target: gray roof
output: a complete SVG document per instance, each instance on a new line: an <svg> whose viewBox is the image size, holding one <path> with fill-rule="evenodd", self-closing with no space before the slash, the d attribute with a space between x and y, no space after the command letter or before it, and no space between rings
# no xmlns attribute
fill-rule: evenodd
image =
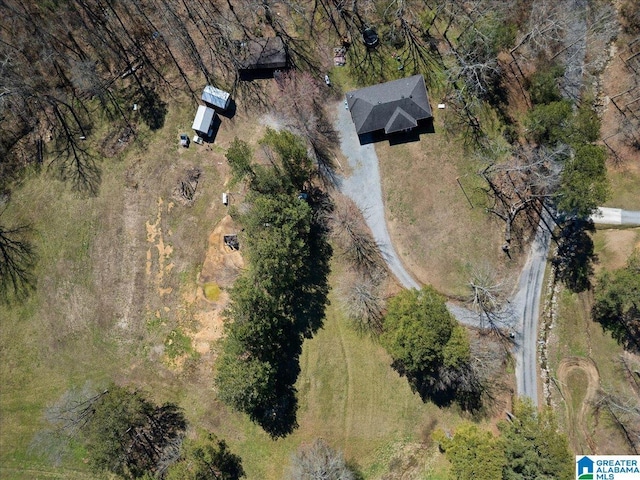
<svg viewBox="0 0 640 480"><path fill-rule="evenodd" d="M281 37L268 37L245 41L240 44L240 69L243 70L283 68L287 66L288 62L287 50Z"/></svg>
<svg viewBox="0 0 640 480"><path fill-rule="evenodd" d="M212 86L208 85L204 88L201 99L208 104L221 109L224 110L229 107L230 99L230 94L227 92Z"/></svg>
<svg viewBox="0 0 640 480"><path fill-rule="evenodd" d="M347 103L358 135L381 130L387 134L409 129L416 127L419 120L426 119L432 117L425 84L421 74L348 92L346 96Z"/></svg>

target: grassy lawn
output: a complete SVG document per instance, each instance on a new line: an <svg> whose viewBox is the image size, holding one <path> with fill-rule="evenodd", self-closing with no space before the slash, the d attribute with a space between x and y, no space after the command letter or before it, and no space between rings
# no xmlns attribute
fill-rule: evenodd
<svg viewBox="0 0 640 480"><path fill-rule="evenodd" d="M460 418L454 410L440 410L432 404L424 404L417 395L412 393L405 379L399 377L390 367L390 359L382 347L370 339L359 336L349 327L336 309L331 307L324 327L313 339L305 342L301 359L301 373L298 382L300 408L298 415L299 428L285 439L272 440L258 428L242 417L229 412L221 412L220 426L217 430L241 456L249 478L281 479L286 471L291 455L301 444L310 443L316 438L325 438L333 447L343 451L346 459L357 465L366 478L378 478L389 472L389 465L404 460L417 462L419 475L443 470L442 459L429 441L428 434L437 425L454 426Z"/></svg>
<svg viewBox="0 0 640 480"><path fill-rule="evenodd" d="M466 286L469 279L469 271L474 267L490 265L502 274L517 273L520 259L516 253L510 261L499 248L503 243L503 224L488 216L485 210L486 196L480 189L482 180L475 173L480 169L470 154L465 151L460 139L452 138L445 132L443 122L438 110L435 110L435 133L421 135L419 142L391 145L384 141L376 145L383 182L383 195L386 203L389 229L397 249L409 269L421 282L432 284L439 290L448 295L467 295ZM432 104L437 102L437 98L432 98Z"/></svg>
<svg viewBox="0 0 640 480"><path fill-rule="evenodd" d="M79 196L46 172L35 172L16 190L2 221L32 224L39 259L37 291L22 306L0 306L0 380L0 477L20 479L49 478L109 478L91 475L82 449L73 449L56 464L41 446L47 425L44 412L70 389L92 384L97 389L112 380L144 391L157 402L173 401L182 405L193 428L209 430L226 439L233 450L241 455L249 479L282 479L291 455L301 445L321 436L358 466L365 478L398 478L408 471L412 478L445 478L447 464L430 441L430 432L437 426L454 427L461 417L455 409L441 410L420 400L390 367L390 359L376 341L358 336L346 324L334 300L324 327L314 339L305 342L301 359L299 428L287 438L274 441L251 422L217 402L212 384L215 354L194 355L189 336L200 328L194 315L204 306L192 297L211 231L225 212L220 200L228 172L223 152L236 135L255 145L265 128L254 116L240 111L233 119L224 119L214 145L178 147L178 134L189 130L194 108L190 98L172 99L164 127L155 133L142 129L137 141L119 156L101 161L102 183L97 198ZM192 166L202 170L193 206L184 206L172 196L176 184Z"/></svg>
<svg viewBox="0 0 640 480"><path fill-rule="evenodd" d="M605 206L630 210L640 210L640 197L638 193L640 190L640 168L637 166L630 166L627 168L609 168L607 173L611 183L611 198L606 202Z"/></svg>

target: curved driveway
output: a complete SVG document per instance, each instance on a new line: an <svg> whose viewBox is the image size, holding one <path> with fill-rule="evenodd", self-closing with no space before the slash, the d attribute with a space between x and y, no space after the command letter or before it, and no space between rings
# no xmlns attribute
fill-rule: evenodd
<svg viewBox="0 0 640 480"><path fill-rule="evenodd" d="M341 150L346 157L352 173L348 178L341 177L339 187L342 192L353 200L363 213L374 238L379 246L391 271L405 288L420 288L420 284L406 270L393 246L387 227L381 187L378 159L373 144L360 145L350 114L343 104L338 104L337 109L336 128L341 134ZM516 377L518 394L530 398L536 406L538 402L537 373L537 332L541 291L550 243L550 232L542 221L538 228L524 267L519 279L518 288L508 308L513 316L513 329L515 336ZM592 217L595 223L640 225L640 212L625 211L618 209L609 209L601 207L598 213ZM447 307L460 323L475 327L482 327L482 322L479 314L468 309L448 302ZM548 225L551 221L549 215L545 213L544 218Z"/></svg>
<svg viewBox="0 0 640 480"><path fill-rule="evenodd" d="M391 241L386 222L382 194L378 160L373 144L360 145L350 114L343 104L338 104L337 109L336 129L341 135L341 150L346 157L352 172L348 178L341 178L339 187L342 192L353 200L363 213L366 221L391 271L405 288L421 288L417 281L407 272L395 250Z"/></svg>
<svg viewBox="0 0 640 480"><path fill-rule="evenodd" d="M336 130L341 133L341 150L346 157L352 174L347 178L341 176L339 184L340 191L352 199L362 212L375 240L378 245L389 268L403 287L410 289L420 289L420 285L405 268L393 245L387 228L377 155L373 144L360 145L350 114L343 104L337 105ZM482 326L480 316L475 312L449 302L447 306L449 310L459 322L474 327Z"/></svg>
<svg viewBox="0 0 640 480"><path fill-rule="evenodd" d="M348 178L340 177L339 187L342 192L353 200L363 213L374 238L378 244L391 271L405 288L420 288L420 284L408 273L393 246L387 227L381 187L378 159L373 144L360 145L350 114L343 104L338 104L337 109L336 128L341 134L341 150L346 157L352 173ZM519 289L511 306L514 315L516 336L516 352L517 363L516 374L519 394L528 396L537 404L537 374L536 351L538 305L549 243L549 235L544 233L546 229L540 228L521 276ZM448 302L447 307L460 323L479 328L482 324L479 314L461 306Z"/></svg>

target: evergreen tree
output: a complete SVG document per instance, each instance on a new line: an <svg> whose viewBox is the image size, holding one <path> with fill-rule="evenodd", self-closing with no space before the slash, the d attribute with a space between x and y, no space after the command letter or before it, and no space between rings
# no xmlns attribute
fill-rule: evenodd
<svg viewBox="0 0 640 480"><path fill-rule="evenodd" d="M558 426L552 411L546 408L539 412L528 400L517 400L513 408L513 416L499 425L504 446L504 452L507 461L503 471L503 480L568 480L574 478L574 460L569 450L568 443L566 436L558 431Z"/></svg>

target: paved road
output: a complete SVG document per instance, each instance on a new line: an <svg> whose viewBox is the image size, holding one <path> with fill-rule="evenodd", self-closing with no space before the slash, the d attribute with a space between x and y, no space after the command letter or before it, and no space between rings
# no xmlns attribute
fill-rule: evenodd
<svg viewBox="0 0 640 480"><path fill-rule="evenodd" d="M633 211L604 207L598 207L598 212L590 217L594 223L608 225L633 225L640 226L640 211Z"/></svg>

